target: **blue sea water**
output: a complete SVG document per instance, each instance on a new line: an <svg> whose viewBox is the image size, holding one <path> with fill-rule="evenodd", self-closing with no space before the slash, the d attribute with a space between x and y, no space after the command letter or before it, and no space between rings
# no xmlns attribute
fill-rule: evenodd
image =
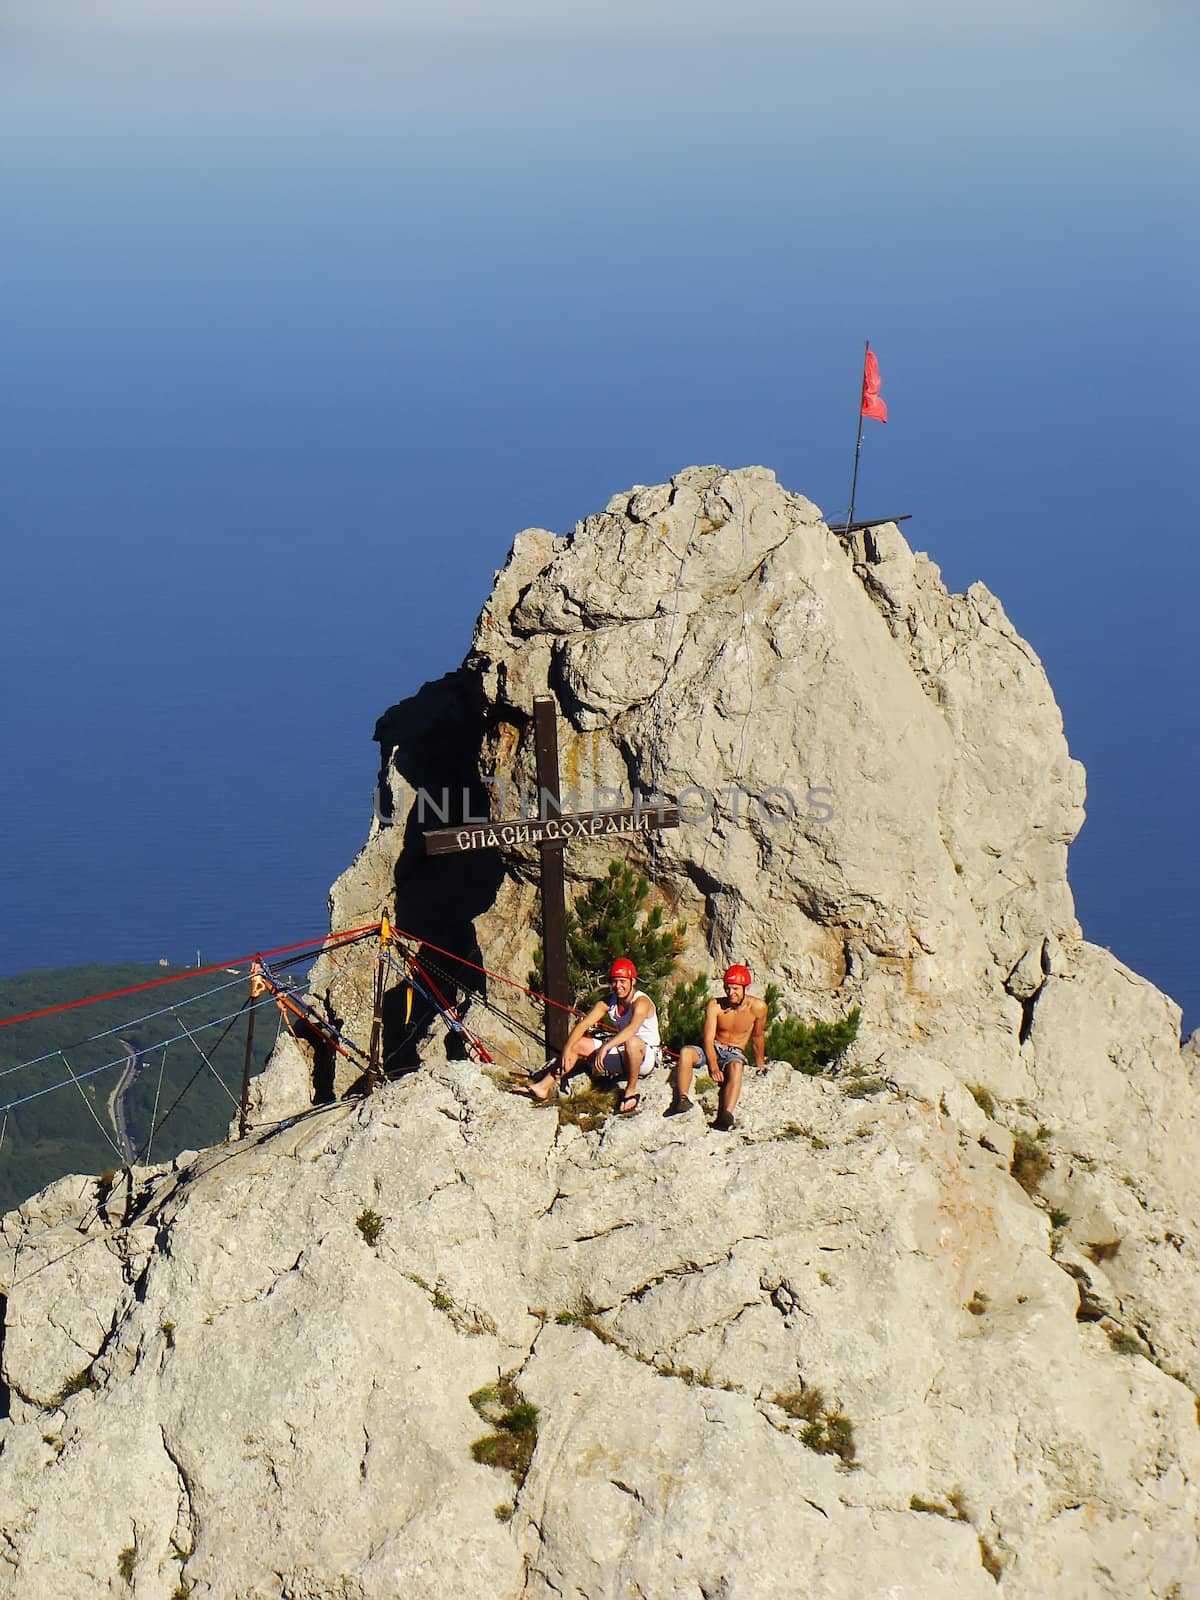
<svg viewBox="0 0 1200 1600"><path fill-rule="evenodd" d="M825 40L746 41L425 41L312 48L120 39L71 47L30 38L0 66L0 207L8 243L0 326L6 353L0 507L5 542L0 743L6 754L0 971L94 959L219 959L324 930L326 889L366 836L380 711L462 659L471 623L518 528L564 529L629 484L657 482L691 462L763 463L833 513L846 508L863 338L878 351L891 421L868 430L859 482L860 512L914 514L905 531L958 589L983 579L1045 661L1074 753L1089 767L1089 820L1072 854L1072 880L1084 931L1174 996L1200 1026L1195 828L1198 547L1190 535L1187 463L1195 418L1197 221L1182 201L1196 170L1157 93L1174 69L1147 41L1121 64L1092 44L1091 81L1063 80L1053 54L1008 48L1029 109L1015 127L986 64L956 40L895 62ZM1120 78L1130 99L1119 134L1106 116L1104 91Z"/></svg>

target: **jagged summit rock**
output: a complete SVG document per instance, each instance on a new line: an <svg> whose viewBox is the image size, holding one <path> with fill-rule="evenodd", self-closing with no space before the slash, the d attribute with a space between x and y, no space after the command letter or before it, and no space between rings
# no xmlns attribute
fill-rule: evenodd
<svg viewBox="0 0 1200 1600"><path fill-rule="evenodd" d="M257 1086L252 1139L135 1175L125 1196L98 1200L94 1181L66 1180L3 1220L7 1420L0 1422L0 1596L434 1597L824 1597L1099 1596L1200 1597L1197 1299L1196 1044L1180 1049L1178 1008L1081 936L1066 879L1067 848L1082 822L1083 781L1040 663L981 584L956 597L892 525L843 539L766 470L705 467L620 495L569 533L522 532L483 609L463 667L384 714L377 729L391 811L333 890L333 927L356 927L394 903L400 925L521 979L537 939L536 857L519 845L459 860L425 858L419 840L420 792L494 808L533 785L532 697L557 696L563 773L584 800L659 792L691 802L683 828L622 846L689 930L688 961L701 972L741 959L805 1015L865 1014L855 1063L836 1077L809 1079L779 1063L747 1086L736 1135L717 1141L698 1112L664 1122L665 1084L649 1080L644 1114L587 1131L504 1095L498 1073L448 1058L440 1031L420 1042L420 1068L365 1099L343 1099L352 1074L285 1039ZM472 1456L498 1372L539 1410L524 1483ZM371 966L344 952L321 962L312 992L351 1036L366 1037ZM532 1009L495 983L467 1017L498 1049L529 1059ZM612 851L593 840L566 852L578 884L603 872Z"/></svg>
<svg viewBox="0 0 1200 1600"><path fill-rule="evenodd" d="M698 821L632 849L671 907L691 925L697 963L743 959L818 1015L862 1003L870 1041L934 1040L945 1059L1011 1097L1032 1089L1018 1043L1045 952L1080 938L1066 873L1067 847L1083 822L1083 768L1069 757L1059 713L1040 663L983 585L951 597L928 557L913 555L893 524L840 541L811 502L785 491L766 469L689 468L667 484L620 495L562 539L540 529L521 533L482 611L464 668L387 713L378 727L396 826L379 831L334 891L335 926L372 916L395 890L400 921L458 948L471 941L505 970L524 971L537 936L533 859L528 849L461 865L447 895L447 865L422 858L415 805L421 791L470 788L479 806L533 790L532 697L549 689L560 701L563 771L585 798L659 792L686 800ZM567 869L583 881L601 871L606 849L572 846Z"/></svg>

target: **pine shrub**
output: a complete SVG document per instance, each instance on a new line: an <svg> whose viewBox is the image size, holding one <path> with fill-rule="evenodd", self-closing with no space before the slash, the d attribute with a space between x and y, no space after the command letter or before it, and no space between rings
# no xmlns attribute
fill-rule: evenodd
<svg viewBox="0 0 1200 1600"><path fill-rule="evenodd" d="M685 1046L699 1043L703 1033L705 1013L709 997L710 983L707 974L701 974L689 982L680 982L671 993L663 1009L661 1020L662 1037L669 1048L677 1052Z"/></svg>
<svg viewBox="0 0 1200 1600"><path fill-rule="evenodd" d="M612 861L605 876L595 881L578 897L567 917L568 979L575 1006L587 1008L610 993L609 972L613 961L622 956L632 959L638 971L637 985L660 1006L665 982L672 975L686 929L684 924L666 925L661 905L649 906L650 881L625 862ZM536 949L529 987L543 992L545 974L543 949Z"/></svg>
<svg viewBox="0 0 1200 1600"><path fill-rule="evenodd" d="M854 1007L842 1020L832 1023L817 1022L806 1024L798 1018L783 1015L778 986L769 984L765 993L768 1010L768 1022L766 1032L766 1055L769 1060L783 1060L807 1075L816 1075L843 1056L857 1038L861 1014L860 1008Z"/></svg>

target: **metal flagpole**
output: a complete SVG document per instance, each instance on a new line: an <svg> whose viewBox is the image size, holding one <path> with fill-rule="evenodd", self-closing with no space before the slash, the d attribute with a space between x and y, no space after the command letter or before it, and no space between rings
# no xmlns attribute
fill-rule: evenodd
<svg viewBox="0 0 1200 1600"><path fill-rule="evenodd" d="M863 396L862 383L865 379L867 354L869 353L869 341L865 341L864 348L863 379L860 384L857 431L849 509L846 520L844 532L848 534L854 519L857 477L863 432Z"/></svg>

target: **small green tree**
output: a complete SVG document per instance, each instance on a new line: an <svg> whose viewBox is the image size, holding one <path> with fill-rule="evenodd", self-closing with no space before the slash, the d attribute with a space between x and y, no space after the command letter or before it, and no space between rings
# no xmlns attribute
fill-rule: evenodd
<svg viewBox="0 0 1200 1600"><path fill-rule="evenodd" d="M651 883L628 863L612 861L605 876L595 881L579 896L567 916L568 978L575 1005L583 1007L592 1005L609 992L609 970L616 957L629 957L638 969L638 985L660 1006L664 984L673 972L686 929L684 924L666 926L661 906L647 907ZM534 967L529 979L530 986L540 992L544 987L544 951L539 947L534 954Z"/></svg>
<svg viewBox="0 0 1200 1600"><path fill-rule="evenodd" d="M857 1038L861 1014L860 1007L855 1007L839 1022L806 1024L798 1018L783 1015L778 985L770 984L765 991L768 1013L765 1047L768 1060L784 1060L807 1075L817 1075L827 1066L841 1058Z"/></svg>
<svg viewBox="0 0 1200 1600"><path fill-rule="evenodd" d="M709 997L710 983L708 975L704 972L690 982L679 982L664 1005L661 1023L662 1037L668 1048L677 1052L685 1046L699 1043L702 1038L705 1013Z"/></svg>

